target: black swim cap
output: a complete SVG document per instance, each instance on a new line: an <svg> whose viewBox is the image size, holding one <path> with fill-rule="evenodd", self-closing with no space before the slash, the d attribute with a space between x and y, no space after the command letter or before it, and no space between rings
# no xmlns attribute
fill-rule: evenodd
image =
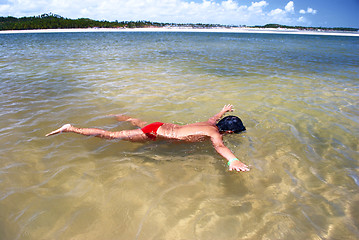
<svg viewBox="0 0 359 240"><path fill-rule="evenodd" d="M241 119L235 116L227 116L220 120L216 125L218 128L220 132L231 131L232 131L235 133L239 133L246 130L246 129L241 120Z"/></svg>

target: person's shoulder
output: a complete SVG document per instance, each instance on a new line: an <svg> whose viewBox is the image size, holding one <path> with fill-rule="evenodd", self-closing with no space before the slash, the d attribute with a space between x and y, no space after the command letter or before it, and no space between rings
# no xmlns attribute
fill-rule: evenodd
<svg viewBox="0 0 359 240"><path fill-rule="evenodd" d="M212 125L206 125L207 133L208 131L209 135L214 136L221 136L217 127Z"/></svg>
<svg viewBox="0 0 359 240"><path fill-rule="evenodd" d="M203 122L199 122L191 124L188 125L200 126L213 127L217 128L216 123L209 121L205 121Z"/></svg>

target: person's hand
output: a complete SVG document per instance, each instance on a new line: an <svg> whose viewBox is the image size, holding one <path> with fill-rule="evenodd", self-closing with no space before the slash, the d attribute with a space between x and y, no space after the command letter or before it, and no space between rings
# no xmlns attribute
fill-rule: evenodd
<svg viewBox="0 0 359 240"><path fill-rule="evenodd" d="M233 105L229 104L228 104L224 106L222 110L222 111L227 112L233 112L234 108L233 110Z"/></svg>
<svg viewBox="0 0 359 240"><path fill-rule="evenodd" d="M239 172L240 171L250 171L249 167L243 163L238 160L236 161L231 162L231 164L229 166L229 171L235 170Z"/></svg>

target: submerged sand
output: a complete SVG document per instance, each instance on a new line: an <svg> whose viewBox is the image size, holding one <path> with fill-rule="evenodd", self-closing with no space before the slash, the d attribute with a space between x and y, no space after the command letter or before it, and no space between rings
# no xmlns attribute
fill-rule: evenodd
<svg viewBox="0 0 359 240"><path fill-rule="evenodd" d="M78 240L117 239L145 240L150 239L243 240L258 239L359 239L359 145L358 43L357 38L296 35L254 34L154 34L138 33L108 34L5 34L0 37L0 191L0 239L74 239ZM67 133L46 138L45 134L66 123L81 127L93 127L116 131L135 128L128 123L122 123L106 116L113 114L125 114L151 122L159 121L182 124L206 120L229 102L235 106L234 114L241 117L247 129L246 133L224 136L225 145L240 159L251 167L251 171L246 173L228 172L224 159L215 152L210 142L187 144L160 142L136 143L106 140Z"/></svg>

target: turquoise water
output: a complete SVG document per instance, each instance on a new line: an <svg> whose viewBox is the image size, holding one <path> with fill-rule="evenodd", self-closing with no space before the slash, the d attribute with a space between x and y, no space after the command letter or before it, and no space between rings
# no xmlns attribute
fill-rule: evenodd
<svg viewBox="0 0 359 240"><path fill-rule="evenodd" d="M310 36L262 34L199 33L91 33L3 34L0 38L0 239L243 239L359 239L359 39L355 37ZM95 127L113 131L134 128L127 123L120 123L106 115L123 113L148 121L160 121L182 124L206 120L228 103L232 103L248 130L244 134L224 136L225 144L244 162L251 166L251 171L244 173L228 172L224 161L213 149L209 142L190 144L176 144L163 142L135 143L105 140L73 134L63 134L46 138L45 134L66 123L81 127Z"/></svg>

